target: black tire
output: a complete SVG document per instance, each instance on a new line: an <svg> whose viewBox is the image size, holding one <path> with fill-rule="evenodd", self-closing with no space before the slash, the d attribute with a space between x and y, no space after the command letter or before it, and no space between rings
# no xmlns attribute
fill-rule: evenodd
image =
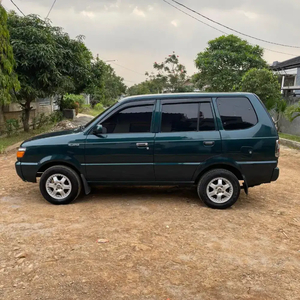
<svg viewBox="0 0 300 300"><path fill-rule="evenodd" d="M39 183L41 193L46 200L51 203L57 205L63 205L68 204L77 198L81 191L81 186L82 186L80 178L78 174L72 169L68 167L62 165L58 165L49 168L43 173L40 180L40 185ZM60 174L67 178L67 182L69 187L67 190L66 196L59 199L53 198L48 192L46 187L47 181L52 176L56 174ZM51 187L50 189L54 191Z"/></svg>
<svg viewBox="0 0 300 300"><path fill-rule="evenodd" d="M216 169L209 171L202 176L198 184L197 189L198 194L200 198L207 206L212 208L219 209L225 209L231 206L238 200L240 193L240 185L238 180L236 176L231 172L227 170L223 169ZM221 179L222 185L218 186L219 182L218 179ZM214 200L211 198L216 198L221 196L220 200L216 199ZM213 195L217 189L218 194ZM216 186L216 188L210 187L212 185ZM213 194L209 196L208 193ZM226 192L226 195L223 194ZM227 189L226 187L229 185Z"/></svg>

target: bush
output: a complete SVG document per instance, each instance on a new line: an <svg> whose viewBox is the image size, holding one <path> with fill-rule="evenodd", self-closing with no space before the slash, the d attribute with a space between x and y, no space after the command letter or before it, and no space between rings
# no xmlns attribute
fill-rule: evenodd
<svg viewBox="0 0 300 300"><path fill-rule="evenodd" d="M101 102L103 106L103 107L107 108L105 107L109 107L117 102L117 99L111 99L105 98L105 100L104 98L102 102L101 100Z"/></svg>
<svg viewBox="0 0 300 300"><path fill-rule="evenodd" d="M94 108L96 104L100 103L101 102L97 99L94 99L94 98L90 100L90 104L92 108Z"/></svg>
<svg viewBox="0 0 300 300"><path fill-rule="evenodd" d="M66 99L65 97L62 101L60 106L62 110L65 109L76 109L77 105L76 104L72 99L68 98Z"/></svg>
<svg viewBox="0 0 300 300"><path fill-rule="evenodd" d="M100 112L104 110L104 108L102 104L101 103L97 103L94 107L94 109Z"/></svg>
<svg viewBox="0 0 300 300"><path fill-rule="evenodd" d="M80 108L84 105L85 101L85 98L81 95L70 94L66 94L61 102L61 109L75 109L79 107Z"/></svg>
<svg viewBox="0 0 300 300"><path fill-rule="evenodd" d="M33 117L31 122L32 122L33 131L34 130L37 128L38 118L39 117Z"/></svg>
<svg viewBox="0 0 300 300"><path fill-rule="evenodd" d="M63 113L60 111L57 111L53 112L53 113L49 115L49 121L50 123L54 123L54 124L59 122L63 120Z"/></svg>
<svg viewBox="0 0 300 300"><path fill-rule="evenodd" d="M88 112L90 110L91 106L87 104L83 104L82 107L79 108L79 112L81 113Z"/></svg>
<svg viewBox="0 0 300 300"><path fill-rule="evenodd" d="M10 136L17 133L20 127L19 120L15 119L8 119L7 121L6 119L5 126L5 131L8 136Z"/></svg>
<svg viewBox="0 0 300 300"><path fill-rule="evenodd" d="M42 113L38 116L37 121L37 128L40 128L44 126L49 123L49 117L44 114L46 113Z"/></svg>
<svg viewBox="0 0 300 300"><path fill-rule="evenodd" d="M245 73L243 77L240 86L240 90L244 92L248 92L255 93L261 100L265 105L268 110L270 110L275 107L278 101L281 101L282 97L281 92L281 88L277 76L273 74L273 72L267 69L256 69L254 68Z"/></svg>
<svg viewBox="0 0 300 300"><path fill-rule="evenodd" d="M290 106L286 109L286 115L290 122L291 122L297 118L300 117L300 102L299 102L295 104Z"/></svg>
<svg viewBox="0 0 300 300"><path fill-rule="evenodd" d="M56 111L51 114L47 116L43 113L33 118L32 119L32 124L33 130L38 129L48 124L54 124L60 122L63 118L63 113L59 111Z"/></svg>
<svg viewBox="0 0 300 300"><path fill-rule="evenodd" d="M101 103L104 108L108 107L112 105L117 102L117 99L107 98L101 97L100 101L99 98L95 97L91 99L90 102L92 108L96 108L94 107L99 103Z"/></svg>

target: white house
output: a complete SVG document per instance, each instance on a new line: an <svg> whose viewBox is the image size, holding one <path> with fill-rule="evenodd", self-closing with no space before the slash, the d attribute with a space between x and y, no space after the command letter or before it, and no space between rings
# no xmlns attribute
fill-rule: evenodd
<svg viewBox="0 0 300 300"><path fill-rule="evenodd" d="M281 89L283 94L287 97L300 97L300 56L281 62L277 62L277 61L272 64L271 69L281 75Z"/></svg>

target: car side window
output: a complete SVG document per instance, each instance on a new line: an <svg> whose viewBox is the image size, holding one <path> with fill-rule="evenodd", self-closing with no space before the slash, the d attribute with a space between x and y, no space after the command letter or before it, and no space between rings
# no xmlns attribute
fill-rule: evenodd
<svg viewBox="0 0 300 300"><path fill-rule="evenodd" d="M210 103L206 102L201 103L187 103L165 104L162 105L162 113L161 132L183 132L204 131L208 131L215 130L215 124Z"/></svg>
<svg viewBox="0 0 300 300"><path fill-rule="evenodd" d="M193 131L197 131L197 122L198 118L197 113L198 107L198 103L180 103L178 104L163 104L162 109L162 115L161 132L174 132Z"/></svg>
<svg viewBox="0 0 300 300"><path fill-rule="evenodd" d="M207 102L202 102L204 103L200 103L199 118L199 131L213 131L217 128L215 128L215 124L214 117L212 111L211 104Z"/></svg>
<svg viewBox="0 0 300 300"><path fill-rule="evenodd" d="M237 130L246 129L251 127L255 125L258 121L257 116L251 103L248 98L244 97L239 97L235 98L217 98L217 104L224 130Z"/></svg>
<svg viewBox="0 0 300 300"><path fill-rule="evenodd" d="M114 114L103 122L101 122L102 126L107 129L107 134L116 133L143 133L150 132L151 128L151 124L153 109L154 105L145 105L141 106L136 106L123 109Z"/></svg>

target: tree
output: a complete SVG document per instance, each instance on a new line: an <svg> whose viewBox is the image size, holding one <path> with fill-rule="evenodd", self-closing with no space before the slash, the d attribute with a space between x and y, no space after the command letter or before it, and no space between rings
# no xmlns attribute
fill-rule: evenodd
<svg viewBox="0 0 300 300"><path fill-rule="evenodd" d="M91 103L93 106L100 102L104 107L106 107L112 104L116 101L118 97L125 93L126 89L126 85L123 83L124 79L116 75L115 71L112 67L101 60L100 60L98 56L92 61L91 68L91 75L90 82L88 86L85 91L87 93L91 95Z"/></svg>
<svg viewBox="0 0 300 300"><path fill-rule="evenodd" d="M67 33L64 33L60 27L53 27L54 38L62 51L62 59L57 62L58 63L57 67L61 72L61 82L56 92L57 95L60 95L56 102L62 111L63 106L62 104L65 94L79 94L84 92L91 82L92 78L92 74L91 65L92 56L91 52L87 48L84 43L84 36L81 35L72 40Z"/></svg>
<svg viewBox="0 0 300 300"><path fill-rule="evenodd" d="M13 51L9 39L9 32L7 26L7 14L0 2L0 105L8 104L11 100L11 93L13 89L18 90L19 88L19 84L16 73L14 72L15 62L13 55Z"/></svg>
<svg viewBox="0 0 300 300"><path fill-rule="evenodd" d="M141 95L150 94L150 90L148 85L148 81L145 81L138 84L136 84L128 88L126 92L129 96L137 95Z"/></svg>
<svg viewBox="0 0 300 300"><path fill-rule="evenodd" d="M70 39L68 34L64 33L61 28L51 26L48 20L44 21L35 15L30 15L22 17L13 12L8 15L8 26L11 36L10 38L16 61L16 71L18 75L21 86L20 92L15 91L15 95L23 110L23 125L25 131L29 131L29 119L31 107L31 103L39 97L44 97L56 94L75 93L79 93L85 88L90 76L90 61L92 57L91 53L85 46L81 37L75 40Z"/></svg>
<svg viewBox="0 0 300 300"><path fill-rule="evenodd" d="M91 68L92 66L91 62L93 57L91 51L85 46L84 41L85 37L81 35L77 36L75 39L71 39L67 33L63 32L62 28L58 27L53 27L54 38L57 43L58 47L62 50L62 59L58 61L57 67L61 70L62 75L60 88L63 90L61 94L68 93L79 94L83 92L89 85L92 79L92 72Z"/></svg>
<svg viewBox="0 0 300 300"><path fill-rule="evenodd" d="M282 100L281 89L277 76L273 74L270 70L266 69L252 69L243 75L240 86L240 91L247 92L251 92L256 94L262 101L265 105L268 110L277 107L277 110L280 111L284 108L283 102L279 102Z"/></svg>
<svg viewBox="0 0 300 300"><path fill-rule="evenodd" d="M114 70L110 65L106 65L104 76L104 101L101 103L106 107L110 105L116 101L118 97L119 97L126 92L126 86L124 83L124 79L121 77L116 75L115 71Z"/></svg>
<svg viewBox="0 0 300 300"><path fill-rule="evenodd" d="M244 74L252 68L262 69L260 68L267 68L267 62L262 58L263 54L263 49L258 46L252 46L247 41L243 40L236 36L232 35L222 36L208 42L208 46L205 51L198 54L195 62L196 66L199 70L199 73L194 76L194 80L197 87L201 90L220 92L225 92L234 91L239 85Z"/></svg>
<svg viewBox="0 0 300 300"><path fill-rule="evenodd" d="M91 66L91 76L89 84L85 90L86 93L90 94L91 98L91 102L94 106L96 103L103 102L105 97L104 92L105 85L104 80L104 75L106 71L106 65L98 56L92 61Z"/></svg>
<svg viewBox="0 0 300 300"><path fill-rule="evenodd" d="M127 95L131 96L134 95L135 95L154 94L159 93L161 88L161 86L159 85L157 80L147 80L137 84L136 84L127 89Z"/></svg>
<svg viewBox="0 0 300 300"><path fill-rule="evenodd" d="M146 71L146 75L149 76L149 81L155 85L158 93L169 92L177 93L175 92L184 92L190 89L185 86L188 79L186 68L184 65L179 63L179 57L173 50L173 53L167 57L165 59L162 63L155 62L153 65L155 72L150 73Z"/></svg>

